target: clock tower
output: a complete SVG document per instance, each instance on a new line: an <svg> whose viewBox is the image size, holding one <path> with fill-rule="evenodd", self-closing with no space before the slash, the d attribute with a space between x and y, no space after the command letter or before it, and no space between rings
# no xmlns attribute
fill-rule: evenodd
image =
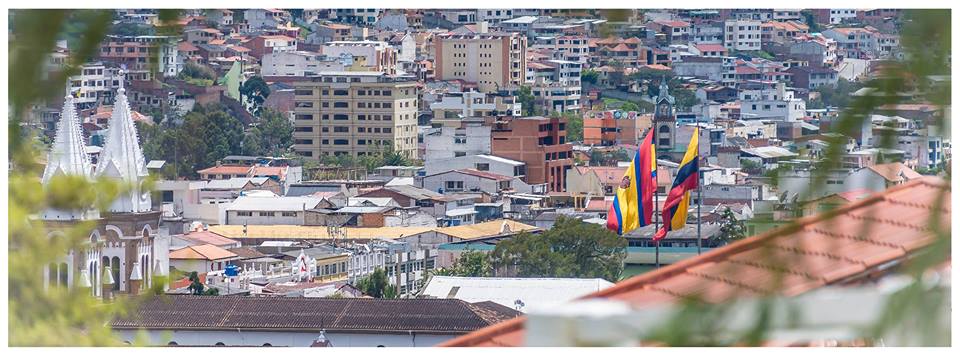
<svg viewBox="0 0 960 355"><path fill-rule="evenodd" d="M672 151L676 142L676 119L673 109L675 98L669 94L669 90L665 78L661 80L658 96L655 101L654 123L655 135L654 134L657 151Z"/></svg>

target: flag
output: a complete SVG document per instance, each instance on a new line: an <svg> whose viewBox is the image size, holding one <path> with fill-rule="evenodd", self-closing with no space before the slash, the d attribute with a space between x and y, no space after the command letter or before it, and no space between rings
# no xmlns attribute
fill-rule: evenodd
<svg viewBox="0 0 960 355"><path fill-rule="evenodd" d="M651 224L653 212L653 193L655 192L656 160L653 142L653 130L651 129L639 147L625 174L622 179L607 215L607 228L616 232L621 235L637 228Z"/></svg>
<svg viewBox="0 0 960 355"><path fill-rule="evenodd" d="M698 147L699 128L696 128L677 171L672 187L667 196L662 214L663 225L653 238L655 241L664 238L669 231L683 228L686 222L691 190L698 188L699 154Z"/></svg>

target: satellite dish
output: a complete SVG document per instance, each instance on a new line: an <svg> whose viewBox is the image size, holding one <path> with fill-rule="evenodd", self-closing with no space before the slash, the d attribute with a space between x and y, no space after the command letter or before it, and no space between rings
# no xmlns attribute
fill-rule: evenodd
<svg viewBox="0 0 960 355"><path fill-rule="evenodd" d="M788 191L783 191L785 192L781 193L778 199L780 203L784 203L786 200Z"/></svg>

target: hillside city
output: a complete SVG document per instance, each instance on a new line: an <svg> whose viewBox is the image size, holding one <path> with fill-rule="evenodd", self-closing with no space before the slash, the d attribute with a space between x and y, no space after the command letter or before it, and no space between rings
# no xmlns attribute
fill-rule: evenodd
<svg viewBox="0 0 960 355"><path fill-rule="evenodd" d="M937 245L927 221L938 218L949 234L949 187L951 152L949 107L926 99L933 92L950 89L950 72L911 77L912 88L891 93L870 85L910 58L901 43L906 14L898 9L662 9L631 10L544 9L190 9L169 20L160 10L112 9L109 30L58 97L30 107L26 125L42 147L44 187L64 173L133 183L105 208L45 209L33 218L54 229L90 221L88 245L42 268L44 288L79 288L105 303L160 290L164 297L152 297L107 325L123 343L161 346L267 346L316 347L641 345L635 340L606 335L591 311L614 319L693 297L713 304L773 294L789 302L833 302L824 292L858 292L878 298L913 260ZM645 147L653 150L654 223L621 232L607 227L630 182ZM57 77L85 44L81 26L68 26L43 64L45 78ZM806 333L764 345L882 345L877 339ZM693 185L679 211L667 199L693 166ZM668 209L674 213L673 226L662 240L656 237ZM925 271L945 276L948 295L950 259ZM857 103L880 101L863 113Z"/></svg>

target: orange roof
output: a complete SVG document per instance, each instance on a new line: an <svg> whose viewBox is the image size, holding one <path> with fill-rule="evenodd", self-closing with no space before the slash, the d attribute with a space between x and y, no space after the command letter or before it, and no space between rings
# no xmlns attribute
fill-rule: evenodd
<svg viewBox="0 0 960 355"><path fill-rule="evenodd" d="M879 164L867 167L869 169L875 172L888 181L893 182L898 182L920 178L923 176L900 162L893 162L895 163Z"/></svg>
<svg viewBox="0 0 960 355"><path fill-rule="evenodd" d="M695 295L707 303L725 302L743 296L756 296L766 294L780 294L789 297L865 275L874 276L879 267L903 259L932 245L937 237L927 224L937 217L943 230L950 231L950 188L948 182L934 178L924 178L900 185L824 214L797 219L795 225L778 228L710 251L665 267L630 278L611 287L581 298L608 298L623 301L635 306L676 302ZM525 316L481 329L443 343L439 346L523 346L525 334L524 328ZM773 284L779 278L779 286Z"/></svg>
<svg viewBox="0 0 960 355"><path fill-rule="evenodd" d="M206 244L218 246L230 246L235 245L239 242L210 231L196 231L194 232L186 233L179 238L184 239L200 244Z"/></svg>
<svg viewBox="0 0 960 355"><path fill-rule="evenodd" d="M206 244L201 245L189 246L173 251L169 253L169 258L173 260L204 260L213 261L236 257L237 255L234 253L214 245Z"/></svg>
<svg viewBox="0 0 960 355"><path fill-rule="evenodd" d="M251 167L249 166L225 165L220 166L216 166L197 171L200 174L219 174L242 175L246 175L251 172Z"/></svg>
<svg viewBox="0 0 960 355"><path fill-rule="evenodd" d="M656 70L668 71L672 70L670 67L660 64L652 64L648 65L643 65L640 67Z"/></svg>
<svg viewBox="0 0 960 355"><path fill-rule="evenodd" d="M284 180L285 178L286 167L260 166L253 167L252 176L277 176L280 180Z"/></svg>

